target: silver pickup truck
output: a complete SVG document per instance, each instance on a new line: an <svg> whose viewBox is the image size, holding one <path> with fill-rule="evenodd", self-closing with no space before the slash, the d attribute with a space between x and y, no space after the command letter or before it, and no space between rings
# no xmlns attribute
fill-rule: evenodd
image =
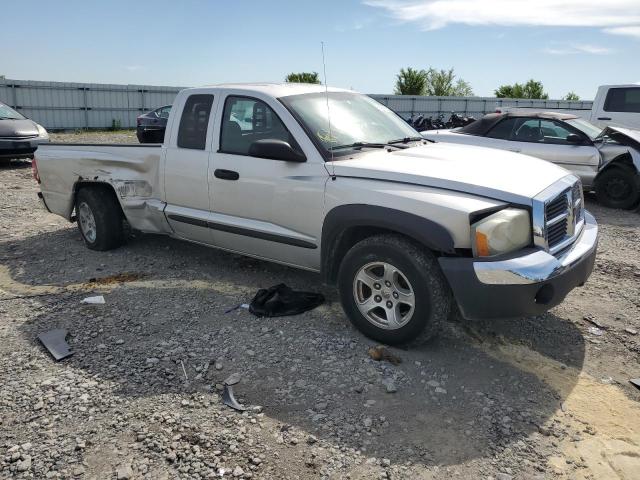
<svg viewBox="0 0 640 480"><path fill-rule="evenodd" d="M540 314L561 302L571 289L584 283L592 272L597 246L597 222L584 208L580 179L554 164L513 153L477 147L429 143L395 114L369 97L354 92L311 85L242 84L185 89L174 100L163 145L130 145L50 144L39 147L33 169L47 210L76 222L88 248L103 251L123 245L126 222L134 230L162 234L320 273L326 283L337 284L344 309L351 321L365 334L384 343L402 343L429 336L448 315L455 301L466 318L501 318Z"/></svg>

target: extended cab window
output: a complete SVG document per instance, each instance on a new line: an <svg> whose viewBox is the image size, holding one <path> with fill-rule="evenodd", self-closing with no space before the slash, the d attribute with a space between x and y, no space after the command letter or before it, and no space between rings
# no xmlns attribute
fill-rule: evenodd
<svg viewBox="0 0 640 480"><path fill-rule="evenodd" d="M257 99L245 97L229 96L226 100L223 114L220 143L220 152L247 155L250 147L253 142L264 139L276 139L286 141L295 149L300 150L294 139L275 112L265 103Z"/></svg>
<svg viewBox="0 0 640 480"><path fill-rule="evenodd" d="M607 94L604 106L604 111L611 112L621 112L640 113L640 87L635 88L631 87L631 88L611 88Z"/></svg>
<svg viewBox="0 0 640 480"><path fill-rule="evenodd" d="M177 145L181 148L205 150L206 145L207 130L213 99L213 95L203 94L196 94L188 97L182 113L178 134Z"/></svg>

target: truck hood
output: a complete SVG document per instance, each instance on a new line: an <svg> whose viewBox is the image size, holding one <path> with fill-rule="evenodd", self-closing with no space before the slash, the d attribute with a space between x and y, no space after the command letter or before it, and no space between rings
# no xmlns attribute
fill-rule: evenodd
<svg viewBox="0 0 640 480"><path fill-rule="evenodd" d="M529 205L532 198L555 182L570 174L567 170L548 162L524 155L500 150L473 146L441 143L437 143L390 152L383 150L367 152L346 160L336 160L327 164L329 171L338 176L373 179L413 184L462 192L510 202Z"/></svg>
<svg viewBox="0 0 640 480"><path fill-rule="evenodd" d="M37 126L33 121L26 119L8 119L4 120L0 120L0 137L37 137L39 133Z"/></svg>

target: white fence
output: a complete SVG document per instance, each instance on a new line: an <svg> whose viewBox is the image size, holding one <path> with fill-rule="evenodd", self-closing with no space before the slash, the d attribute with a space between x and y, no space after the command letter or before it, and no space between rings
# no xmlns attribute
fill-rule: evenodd
<svg viewBox="0 0 640 480"><path fill-rule="evenodd" d="M173 102L176 95L183 87L52 82L0 79L0 100L50 130L108 128L115 125L124 128L135 128L135 117L142 113ZM371 94L370 96L406 118L414 114L421 114L435 117L441 113L447 115L454 111L459 114L472 115L477 118L502 106L543 109L591 110L592 101L500 99L489 97L436 97Z"/></svg>

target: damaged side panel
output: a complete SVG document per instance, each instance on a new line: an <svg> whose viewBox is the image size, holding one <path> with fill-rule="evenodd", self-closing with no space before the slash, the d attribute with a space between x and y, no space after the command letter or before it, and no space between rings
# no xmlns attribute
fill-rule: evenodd
<svg viewBox="0 0 640 480"><path fill-rule="evenodd" d="M38 149L38 168L43 174L42 192L47 205L52 212L71 220L74 208L75 194L81 185L93 183L107 184L113 189L120 203L126 218L132 228L149 233L171 233L163 213L166 204L162 201L164 194L160 177L161 148L155 145L89 145L49 144ZM70 192L65 195L55 192Z"/></svg>

